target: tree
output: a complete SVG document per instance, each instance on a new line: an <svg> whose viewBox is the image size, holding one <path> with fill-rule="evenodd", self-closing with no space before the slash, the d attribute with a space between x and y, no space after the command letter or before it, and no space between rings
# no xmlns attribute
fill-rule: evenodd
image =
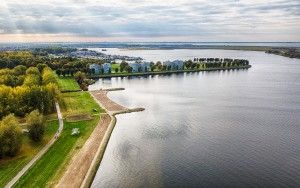
<svg viewBox="0 0 300 188"><path fill-rule="evenodd" d="M134 69L130 66L127 66L126 68L128 73L131 73L133 70Z"/></svg>
<svg viewBox="0 0 300 188"><path fill-rule="evenodd" d="M156 66L161 66L163 64L159 61L157 61Z"/></svg>
<svg viewBox="0 0 300 188"><path fill-rule="evenodd" d="M124 61L122 61L120 65L120 72L124 72L123 71L128 65L128 63Z"/></svg>
<svg viewBox="0 0 300 188"><path fill-rule="evenodd" d="M62 69L57 69L56 72L57 75L60 76L61 76L62 71L60 70Z"/></svg>
<svg viewBox="0 0 300 188"><path fill-rule="evenodd" d="M39 75L40 73L38 69L39 68L33 67L29 67L26 71L27 76L29 74Z"/></svg>
<svg viewBox="0 0 300 188"><path fill-rule="evenodd" d="M81 84L85 81L83 80L86 79L86 75L82 72L81 71L77 71L74 76L76 80L79 84Z"/></svg>
<svg viewBox="0 0 300 188"><path fill-rule="evenodd" d="M155 68L155 65L154 65L150 67L151 71L153 72Z"/></svg>
<svg viewBox="0 0 300 188"><path fill-rule="evenodd" d="M39 72L42 72L43 71L45 67L49 67L47 65L43 63L40 63L35 66L38 68Z"/></svg>
<svg viewBox="0 0 300 188"><path fill-rule="evenodd" d="M95 70L93 67L91 70L91 74L93 74L94 75L96 71Z"/></svg>
<svg viewBox="0 0 300 188"><path fill-rule="evenodd" d="M119 69L117 68L115 68L115 73L118 73L119 71Z"/></svg>
<svg viewBox="0 0 300 188"><path fill-rule="evenodd" d="M22 141L22 136L21 138L22 132L22 131L15 117L12 114L5 117L4 118L0 123L0 158L4 156L12 156L16 155L19 151L21 147Z"/></svg>
<svg viewBox="0 0 300 188"><path fill-rule="evenodd" d="M24 80L23 85L27 86L40 85L41 81L40 75L30 74L26 75L26 76Z"/></svg>
<svg viewBox="0 0 300 188"><path fill-rule="evenodd" d="M40 114L38 110L35 110L26 116L26 118L27 126L29 131L29 135L30 139L36 142L38 142L42 140L44 133L45 129L44 124L44 119L42 114Z"/></svg>
<svg viewBox="0 0 300 188"><path fill-rule="evenodd" d="M26 73L26 67L23 65L19 65L17 66L13 69L14 73L16 76L23 75Z"/></svg>
<svg viewBox="0 0 300 188"><path fill-rule="evenodd" d="M57 79L55 73L48 67L47 67L43 69L42 78L42 82L45 86L46 85L50 83L57 83Z"/></svg>

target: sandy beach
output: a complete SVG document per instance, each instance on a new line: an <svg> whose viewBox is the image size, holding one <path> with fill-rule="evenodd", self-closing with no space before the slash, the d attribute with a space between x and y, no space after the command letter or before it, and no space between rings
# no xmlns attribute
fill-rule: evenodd
<svg viewBox="0 0 300 188"><path fill-rule="evenodd" d="M101 114L101 118L100 121L86 142L77 154L72 158L70 163L67 168L63 176L59 182L55 187L68 187L72 188L77 187L88 187L91 183L105 151L105 149L116 122L115 115L122 113L128 113L136 111L140 111L144 110L143 108L129 109L118 104L111 100L107 96L108 91L123 90L123 89L101 90L95 91L91 91L90 93L96 101L106 112L105 114Z"/></svg>

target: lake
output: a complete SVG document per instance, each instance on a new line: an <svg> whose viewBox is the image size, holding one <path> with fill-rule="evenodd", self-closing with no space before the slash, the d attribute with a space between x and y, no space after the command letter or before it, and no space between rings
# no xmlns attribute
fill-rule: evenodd
<svg viewBox="0 0 300 188"><path fill-rule="evenodd" d="M110 92L109 97L113 100L127 107L144 107L146 111L135 113L118 115L116 125L93 183L91 187L242 187L300 187L300 60L287 58L262 52L219 50L131 50L107 49L107 53L134 56L140 56L149 61L173 59L180 59L184 60L199 57L240 58L249 60L252 68L245 70L223 71L177 74L161 76L101 79L91 86L91 90L106 87L123 87L127 90Z"/></svg>

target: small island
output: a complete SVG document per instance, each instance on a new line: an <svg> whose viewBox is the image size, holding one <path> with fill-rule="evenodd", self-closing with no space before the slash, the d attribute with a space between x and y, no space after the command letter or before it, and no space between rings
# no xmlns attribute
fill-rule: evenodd
<svg viewBox="0 0 300 188"><path fill-rule="evenodd" d="M133 63L129 63L125 61L118 63L113 62L111 63L97 64L93 64L89 65L89 70L88 74L90 78L108 78L115 77L138 76L157 75L162 74L181 73L188 72L211 71L218 70L241 69L247 69L251 67L248 60L243 59L215 58L194 58L193 60L189 60L183 61L184 60L164 61L165 62L157 61L156 63L152 62L142 61L137 61ZM60 73L60 71L57 72Z"/></svg>

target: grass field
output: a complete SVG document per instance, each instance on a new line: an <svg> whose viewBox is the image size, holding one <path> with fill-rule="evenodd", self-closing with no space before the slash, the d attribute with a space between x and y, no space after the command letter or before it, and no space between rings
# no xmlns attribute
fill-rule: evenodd
<svg viewBox="0 0 300 188"><path fill-rule="evenodd" d="M117 67L120 72L120 64L118 63L116 64L111 64L111 71L112 73L116 73L115 70Z"/></svg>
<svg viewBox="0 0 300 188"><path fill-rule="evenodd" d="M95 109L96 109L98 113L100 112L104 112L104 110L99 107L99 106L94 100L88 92L82 91L81 92L77 92L65 93L62 94L62 100L60 101L60 105L62 112L64 116L78 114L87 113L91 114L96 113L92 110Z"/></svg>
<svg viewBox="0 0 300 188"><path fill-rule="evenodd" d="M70 90L68 91L76 90L80 90L80 88L78 84L73 77L58 77L58 79L59 89L62 91Z"/></svg>
<svg viewBox="0 0 300 188"><path fill-rule="evenodd" d="M81 148L92 132L100 119L99 113L104 112L93 99L88 92L74 92L70 93L62 93L61 109L64 117L67 115L80 114L84 113L93 115L93 119L91 120L75 122L68 122L64 121L64 128L62 134L57 141L41 159L25 174L15 186L16 187L45 187L54 186L57 182L64 172L70 159L76 152L80 148ZM71 132L73 128L79 128L80 132L80 136L71 136ZM94 108L97 112L93 111Z"/></svg>
<svg viewBox="0 0 300 188"><path fill-rule="evenodd" d="M88 121L84 121L73 123L65 123L63 131L61 136L53 146L49 150L20 180L14 187L44 187L53 186L59 179L63 173L69 160L70 160L72 155L76 152L77 149L81 148L85 141L89 136L93 130L99 120L99 116L95 116L93 120ZM80 132L80 136L71 136L71 132L73 128L79 128Z"/></svg>
<svg viewBox="0 0 300 188"><path fill-rule="evenodd" d="M3 187L26 165L43 146L51 139L57 130L58 126L58 121L54 120L56 121L50 121L46 122L46 126L45 135L43 141L39 143L35 143L30 140L27 135L23 135L23 143L19 154L15 157L8 159L1 159L0 164L0 187Z"/></svg>

